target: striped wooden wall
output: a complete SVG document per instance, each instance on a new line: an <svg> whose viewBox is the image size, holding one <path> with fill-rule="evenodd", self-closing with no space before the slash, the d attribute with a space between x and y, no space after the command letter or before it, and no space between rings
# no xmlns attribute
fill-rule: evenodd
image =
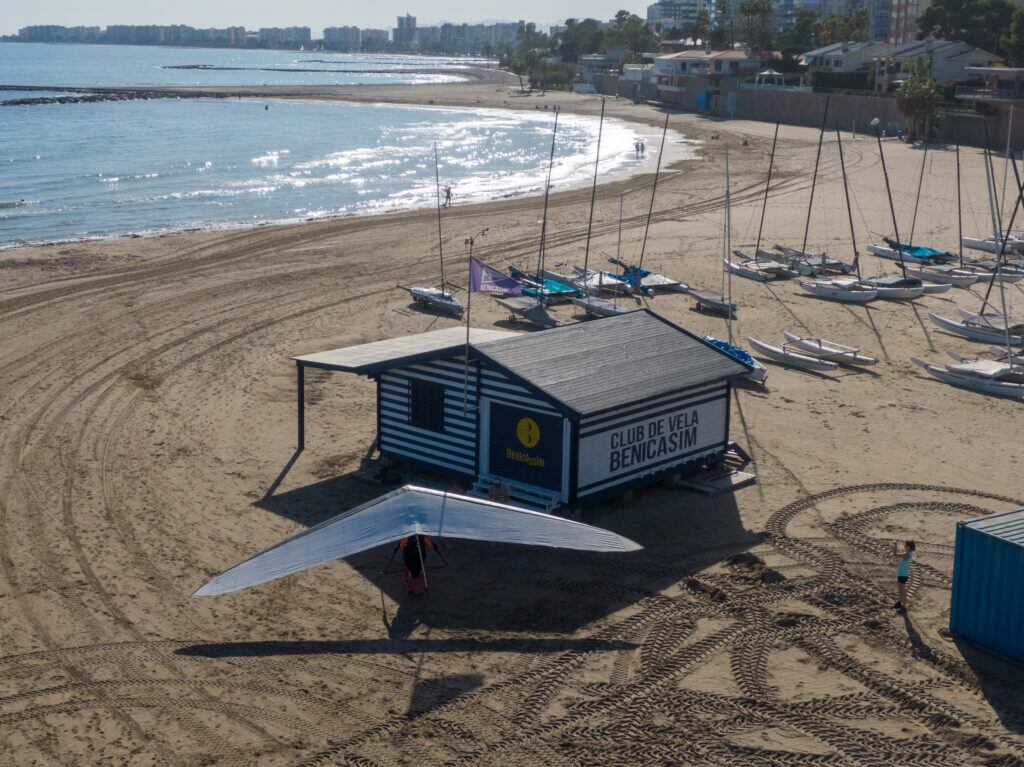
<svg viewBox="0 0 1024 767"><path fill-rule="evenodd" d="M398 456L402 456L462 475L477 477L476 381L476 364L471 362L469 370L469 392L464 404L464 391L465 369L463 361L451 359L435 361L392 370L380 375L380 447L382 451ZM410 381L415 378L435 382L445 386L445 406L444 433L438 433L415 426L411 422Z"/></svg>

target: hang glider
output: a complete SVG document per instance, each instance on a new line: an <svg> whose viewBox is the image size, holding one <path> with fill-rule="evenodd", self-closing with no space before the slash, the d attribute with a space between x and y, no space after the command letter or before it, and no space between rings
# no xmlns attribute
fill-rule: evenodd
<svg viewBox="0 0 1024 767"><path fill-rule="evenodd" d="M604 529L543 513L471 497L408 485L327 520L248 559L215 577L195 592L192 596L212 596L241 590L413 535L456 538L603 552L621 552L637 550L642 547L634 541Z"/></svg>

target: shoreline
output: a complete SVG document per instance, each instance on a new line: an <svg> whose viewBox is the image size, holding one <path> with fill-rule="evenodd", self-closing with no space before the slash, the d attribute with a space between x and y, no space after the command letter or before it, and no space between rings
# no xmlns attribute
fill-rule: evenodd
<svg viewBox="0 0 1024 767"><path fill-rule="evenodd" d="M626 560L453 540L444 545L451 568L432 571L429 601L408 597L399 573L381 575L385 548L222 599L195 600L188 594L226 566L393 487L370 480L378 420L376 379L310 369L303 375L306 444L296 451L296 356L464 325L530 332L487 295L475 296L463 322L421 309L396 284L439 284L438 216L425 210L295 224L17 249L0 255L0 565L0 629L8 706L0 729L0 764L185 763L279 767L317 763L477 763L483 753L504 764L568 763L599 767L679 761L802 765L873 761L891 764L993 765L1024 758L1024 738L1016 725L1024 674L959 642L947 632L957 522L1020 506L1024 491L1016 458L1024 407L936 382L909 360L985 349L939 330L927 316L977 310L985 288L854 307L813 298L794 281L763 283L733 278L733 336L780 343L786 331L849 345L878 360L877 366L815 374L771 363L765 388L738 385L730 391L729 437L750 454L757 482L715 497L660 484L585 509L582 518L644 545ZM673 113L669 127L701 142L701 160L661 177L648 232L652 173L601 186L590 231L590 188L554 193L548 212L546 262L597 266L618 253L695 288L718 289L723 278L724 154L729 148L733 245L746 250L758 234L774 125ZM835 136L825 136L812 216L807 213L819 131L784 127L779 137L761 244L802 244L848 261L853 252ZM475 236L474 256L493 265L537 263L542 200L532 197L443 210L444 276L462 286L468 270L466 237ZM862 247L892 225L876 142L842 138L856 235ZM956 241L958 204L953 150L930 149L914 237L945 250ZM552 106L597 116L600 97L562 94L514 98L507 89L474 85L365 89L365 100L428 98L474 106ZM726 320L695 311L692 296L668 294L618 303L651 310L696 336L726 337ZM893 141L884 148L901 226L910 225L924 152ZM988 211L984 156L962 146L964 234L981 234ZM917 540L908 615L894 614L893 540ZM609 99L606 113L661 129L663 109ZM864 274L895 273L899 265L864 254ZM445 488L451 480L409 471L401 481ZM563 324L585 319L571 303L549 310ZM629 339L607 355L629 355Z"/></svg>
<svg viewBox="0 0 1024 767"><path fill-rule="evenodd" d="M493 104L438 103L437 94L426 102L409 99L367 98L352 99L338 96L337 88L370 88L377 89L466 87L464 83L451 83L350 86L303 86L303 93L296 93L297 87L282 88L274 86L219 86L215 89L186 86L170 86L153 89L158 98L175 98L185 92L187 98L263 98L281 100L332 102L366 106L384 106L461 111L529 111L522 108L510 108ZM80 243L102 243L106 241L147 240L172 236L191 236L224 232L295 226L349 218L374 218L433 210L432 206L423 205L404 208L337 213L319 216L270 219L254 223L250 221L229 221L164 229L150 229L111 234L84 235L50 240L34 240L0 243L0 255L27 248L44 248ZM661 137L660 126L649 120L634 120L627 114L606 118L630 126L648 145L648 154L641 164L633 167L617 167L609 173L599 173L598 186L603 189L613 184L624 183L635 177L653 176ZM701 143L674 129L669 125L661 168L663 174L677 171L684 163L701 159ZM526 191L509 193L487 199L475 199L457 204L459 209L537 198L543 195L543 183ZM591 179L580 178L556 186L552 185L551 200L590 187ZM566 109L559 105L562 111L576 117L597 119L586 110ZM144 92L134 88L112 87L99 90L114 94ZM65 90L83 92L91 89L68 86ZM575 95L554 91L552 95ZM28 90L37 86L21 86Z"/></svg>

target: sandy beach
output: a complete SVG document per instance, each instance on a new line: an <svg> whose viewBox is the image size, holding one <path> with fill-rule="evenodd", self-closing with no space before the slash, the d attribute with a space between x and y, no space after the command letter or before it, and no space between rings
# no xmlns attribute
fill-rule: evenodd
<svg viewBox="0 0 1024 767"><path fill-rule="evenodd" d="M941 332L927 316L979 309L984 287L858 308L814 299L792 282L760 284L734 278L735 336L779 343L785 330L857 346L882 361L872 369L815 375L769 364L767 388L736 391L730 436L752 455L757 484L717 498L659 486L585 510L584 520L629 536L646 547L636 555L611 557L510 548L497 559L491 546L454 540L425 600L408 599L398 574L378 575L388 555L378 550L238 594L202 601L188 596L210 576L279 540L387 490L357 473L375 435L374 382L338 374L307 374L307 448L296 456L293 356L457 324L414 308L395 284L437 281L436 213L423 211L275 226L0 250L0 763L17 765L334 765L446 764L531 765L1014 765L1024 763L1024 672L951 636L947 626L956 521L1024 504L1019 445L1024 415L1021 405L954 389L925 376L909 358L940 359L985 348ZM644 264L696 287L721 288L725 146L732 176L732 246L753 252L774 125L672 113L670 128L700 143L697 159L670 163L659 179ZM884 142L902 236L955 251L957 198L953 147L929 150L919 210L913 208L923 149ZM541 200L526 198L446 209L443 222L450 280L465 283L465 237L480 233L474 254L497 265L537 258ZM460 85L306 88L274 96L599 113L600 98L571 94L521 95L516 84L477 82ZM804 239L818 131L782 126L762 240L799 248ZM648 172L599 186L591 264L617 252L619 197L625 195L621 254L638 258L654 179ZM875 138L842 134L860 252L892 229ZM806 246L849 261L852 249L834 133L825 142ZM586 241L589 188L552 195L547 261L581 262ZM990 233L981 155L962 150L965 235ZM696 333L725 336L725 321L695 312L691 297L654 297L645 305ZM896 616L892 540L918 540L909 617ZM660 130L665 113L657 106L609 99L607 115ZM489 297L473 297L472 325L518 329ZM863 255L864 274L895 273L899 265ZM1019 309L1024 291L1011 285L1006 299ZM559 306L556 317L571 323L576 311Z"/></svg>

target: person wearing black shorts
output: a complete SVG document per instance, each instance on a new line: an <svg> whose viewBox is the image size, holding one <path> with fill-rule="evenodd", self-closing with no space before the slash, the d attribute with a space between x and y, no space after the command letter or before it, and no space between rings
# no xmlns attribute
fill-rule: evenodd
<svg viewBox="0 0 1024 767"><path fill-rule="evenodd" d="M908 605L907 596L907 586L910 576L910 567L916 547L914 540L906 540L903 544L903 551L901 556L897 547L895 554L899 557L897 564L897 579L898 593L899 597L894 606L897 611L901 613L905 613Z"/></svg>

